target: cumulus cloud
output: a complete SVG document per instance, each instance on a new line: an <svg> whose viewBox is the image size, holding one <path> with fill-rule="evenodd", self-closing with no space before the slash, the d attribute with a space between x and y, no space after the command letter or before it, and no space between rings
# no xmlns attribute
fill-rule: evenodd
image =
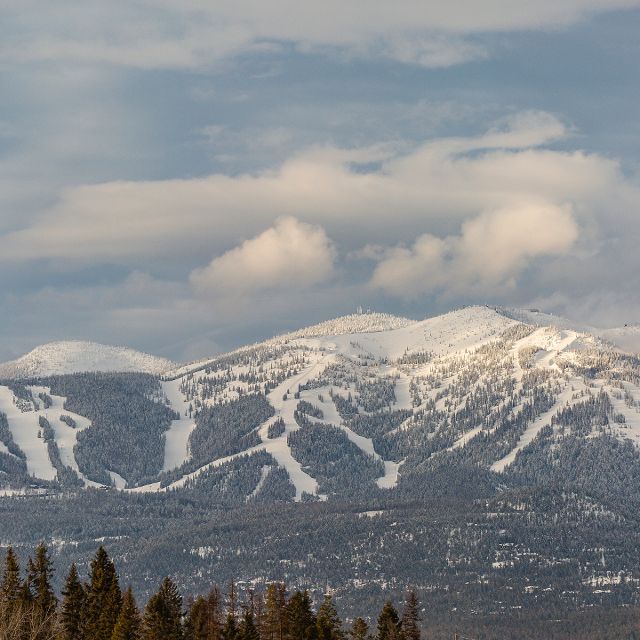
<svg viewBox="0 0 640 640"><path fill-rule="evenodd" d="M377 265L370 284L392 295L409 298L444 290L449 294L464 294L474 291L494 294L501 289L514 287L520 272L539 257L561 255L569 250L578 237L578 228L569 208L546 203L534 203L484 213L464 223L460 234L440 238L430 234L421 235L411 247L398 247L391 249Z"/></svg>
<svg viewBox="0 0 640 640"><path fill-rule="evenodd" d="M487 55L483 48L468 40L466 36L498 31L555 28L571 24L591 14L639 6L638 0L539 0L535 4L525 0L493 0L486 2L431 0L427 3L411 0L363 5L355 0L327 0L321 3L301 3L295 0L277 0L267 3L261 0L160 2L148 0L133 3L120 0L109 2L66 0L45 6L32 0L15 0L5 8L6 22L11 28L4 39L3 58L100 62L144 68L195 68L213 64L225 58L248 50L275 46L279 43L292 43L300 48L337 48L369 54L377 52L397 60L432 67L448 66Z"/></svg>
<svg viewBox="0 0 640 640"><path fill-rule="evenodd" d="M194 270L191 275L191 282L196 291L202 294L220 294L239 296L270 289L300 289L321 283L331 276L335 255L333 244L320 226L302 223L292 217L284 217L277 220L274 226L211 261L205 268Z"/></svg>

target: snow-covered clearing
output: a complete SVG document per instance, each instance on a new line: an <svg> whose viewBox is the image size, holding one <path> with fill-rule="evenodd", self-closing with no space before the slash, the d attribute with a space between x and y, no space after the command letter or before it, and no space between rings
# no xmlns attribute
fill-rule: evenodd
<svg viewBox="0 0 640 640"><path fill-rule="evenodd" d="M181 379L162 382L162 389L172 408L180 414L180 419L172 421L170 428L165 434L165 450L163 472L171 470L180 466L189 459L189 438L196 425L195 420L187 416L189 404L180 390Z"/></svg>
<svg viewBox="0 0 640 640"><path fill-rule="evenodd" d="M491 470L497 472L503 472L509 465L513 463L518 453L533 441L538 434L545 426L550 424L552 418L560 408L570 402L575 392L571 385L567 384L556 400L553 406L546 412L542 414L535 420L528 424L527 428L519 439L515 447L505 456L491 465Z"/></svg>
<svg viewBox="0 0 640 640"><path fill-rule="evenodd" d="M47 444L42 436L39 421L40 416L47 419L54 433L54 438L59 450L61 462L75 471L87 486L101 486L89 480L81 473L73 452L78 433L92 424L87 418L64 409L66 398L50 394L50 388L38 386L27 387L32 393L38 407L37 410L22 412L16 405L16 399L13 393L8 387L0 386L0 410L7 415L10 430L17 445L25 453L28 473L35 477L46 480L54 480L58 474L50 461ZM40 392L49 395L52 404L46 410L37 399ZM62 414L72 418L76 426L72 427L59 419Z"/></svg>
<svg viewBox="0 0 640 640"><path fill-rule="evenodd" d="M256 486L252 492L245 498L247 502L254 498L258 495L262 488L268 476L271 471L272 467L271 465L264 465L261 470L261 475L259 480Z"/></svg>
<svg viewBox="0 0 640 640"><path fill-rule="evenodd" d="M117 473L112 471L108 471L110 476L116 489L121 490L125 488L127 483L125 479Z"/></svg>
<svg viewBox="0 0 640 640"><path fill-rule="evenodd" d="M23 412L15 405L16 399L12 391L7 386L0 386L0 410L6 414L11 432L16 445L25 453L28 474L46 480L55 480L57 473L49 458L47 444L42 437L38 437L40 430L38 419L39 414L33 411Z"/></svg>

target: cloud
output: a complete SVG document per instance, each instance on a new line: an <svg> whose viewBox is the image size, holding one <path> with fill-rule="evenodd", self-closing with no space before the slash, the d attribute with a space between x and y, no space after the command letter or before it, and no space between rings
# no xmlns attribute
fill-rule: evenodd
<svg viewBox="0 0 640 640"><path fill-rule="evenodd" d="M444 291L449 295L455 295L481 292L494 294L501 289L514 287L519 274L537 258L565 254L578 238L578 228L569 208L536 202L484 213L464 223L459 235L440 238L430 234L421 235L410 248L399 247L389 250L376 267L370 285L392 295L404 298L413 298L425 294Z"/></svg>
<svg viewBox="0 0 640 640"><path fill-rule="evenodd" d="M0 53L4 59L95 62L143 68L184 69L207 66L246 51L277 47L281 43L293 44L301 49L340 49L363 55L383 55L400 61L432 67L449 66L487 55L485 49L467 37L492 32L538 29L555 29L572 24L595 13L638 7L638 0L543 0L533 3L523 0L487 0L482 2L431 0L427 3L405 0L392 3L373 3L364 8L358 1L328 0L321 3L301 3L294 0L277 0L267 3L260 0L246 0L242 2L193 0L180 2L142 0L135 3L119 0L105 4L95 0L64 0L45 7L33 0L13 0L5 9L7 32Z"/></svg>
<svg viewBox="0 0 640 640"><path fill-rule="evenodd" d="M390 245L413 240L417 229L441 237L457 233L463 223L485 211L495 211L537 202L570 205L583 228L585 238L603 233L621 233L635 222L632 214L640 201L640 190L632 180L624 176L617 162L599 155L547 149L543 146L568 134L562 123L548 113L526 112L507 119L483 134L475 137L435 139L413 148L389 145L373 146L364 149L312 148L289 158L279 168L234 176L216 174L202 178L131 182L120 181L69 188L54 207L43 211L36 221L0 236L0 262L21 262L36 257L70 265L101 262L120 264L136 270L186 260L192 268L237 244L240 238L258 234L281 216L290 216L308 224L319 224L349 252L368 244Z"/></svg>
<svg viewBox="0 0 640 640"><path fill-rule="evenodd" d="M299 289L313 286L328 279L332 274L335 252L333 245L321 227L302 223L291 217L284 217L277 220L273 227L216 258L206 267L192 271L190 280L196 291L202 294L223 294L235 297L271 289Z"/></svg>

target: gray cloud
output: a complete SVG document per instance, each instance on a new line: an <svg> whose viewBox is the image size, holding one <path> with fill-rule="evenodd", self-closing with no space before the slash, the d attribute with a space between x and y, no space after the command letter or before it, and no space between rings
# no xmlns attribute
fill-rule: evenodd
<svg viewBox="0 0 640 640"><path fill-rule="evenodd" d="M487 55L483 47L465 38L469 35L508 30L551 29L569 25L591 14L639 6L637 0L543 0L533 3L522 0L491 0L483 3L480 10L477 2L432 0L427 3L405 0L393 3L374 3L364 8L360 2L332 0L321 3L303 3L287 0L265 3L258 0L209 2L197 0L179 2L129 2L118 0L106 4L96 1L67 0L45 6L32 0L18 2L14 0L7 9L8 38L0 51L4 59L98 62L142 68L166 68L183 69L207 66L244 51L276 47L278 43L293 43L302 49L335 48L349 51L355 55L378 55L430 67L448 66Z"/></svg>

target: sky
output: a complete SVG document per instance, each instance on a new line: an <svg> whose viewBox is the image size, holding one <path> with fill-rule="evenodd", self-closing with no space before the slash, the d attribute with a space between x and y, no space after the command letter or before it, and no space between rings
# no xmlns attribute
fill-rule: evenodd
<svg viewBox="0 0 640 640"><path fill-rule="evenodd" d="M640 321L640 0L397 0L392 1L194 0L61 0L57 2L7 0L0 9L0 358L9 360L48 340L82 339L129 346L178 360L190 360L353 311L357 306L417 318L476 303L538 308L602 327Z"/></svg>

